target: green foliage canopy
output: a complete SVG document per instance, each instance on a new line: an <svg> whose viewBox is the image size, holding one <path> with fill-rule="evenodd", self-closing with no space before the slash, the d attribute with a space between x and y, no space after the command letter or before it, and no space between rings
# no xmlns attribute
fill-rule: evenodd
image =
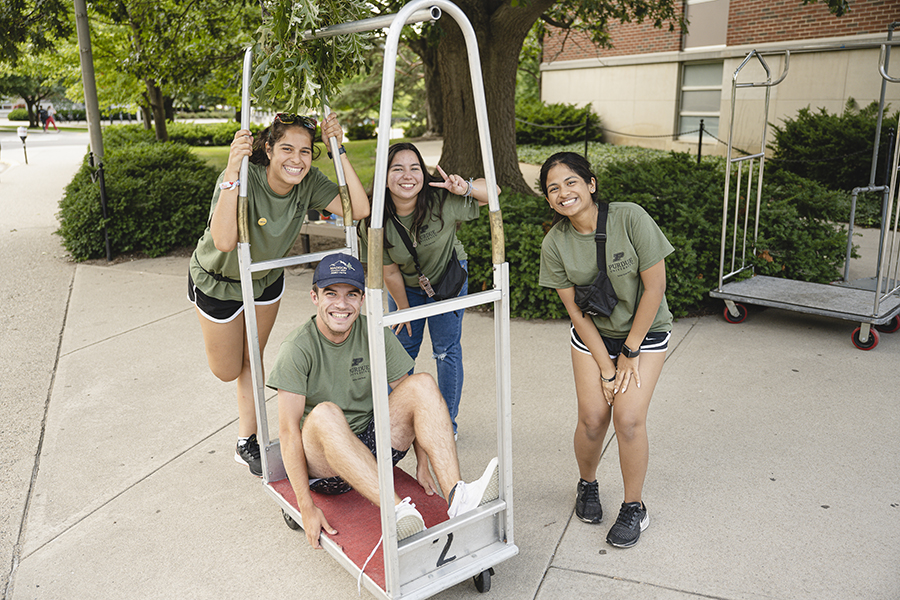
<svg viewBox="0 0 900 600"><path fill-rule="evenodd" d="M300 113L303 107L312 108L324 104L336 96L342 81L366 70L371 47L366 34L350 34L318 39L304 40L304 34L331 25L360 20L372 16L370 5L359 0L274 0L264 3L265 10L254 51L257 62L253 74L252 89L257 102L265 106L278 106L287 111Z"/></svg>

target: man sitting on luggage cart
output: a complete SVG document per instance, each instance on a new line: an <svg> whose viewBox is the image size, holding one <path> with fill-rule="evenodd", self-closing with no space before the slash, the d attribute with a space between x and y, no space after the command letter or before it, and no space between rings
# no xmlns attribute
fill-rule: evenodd
<svg viewBox="0 0 900 600"><path fill-rule="evenodd" d="M315 270L311 298L317 309L316 315L290 334L281 346L266 385L278 391L280 442L283 463L294 490L308 542L318 549L320 532L336 534L309 493L342 494L353 488L376 506L380 504L375 445L374 416L366 319L361 313L365 290L363 266L358 259L346 254L332 254L321 261ZM438 491L449 501L448 514L451 518L499 498L498 463L494 457L479 480L469 483L461 481L457 452L447 406L431 374L407 375L415 363L387 327L384 335L388 382L392 390L389 396L390 429L393 464L402 459L413 444L417 460L417 480L429 496ZM410 500L394 494L398 540L424 530L424 520ZM429 471L429 459L437 478L436 485Z"/></svg>

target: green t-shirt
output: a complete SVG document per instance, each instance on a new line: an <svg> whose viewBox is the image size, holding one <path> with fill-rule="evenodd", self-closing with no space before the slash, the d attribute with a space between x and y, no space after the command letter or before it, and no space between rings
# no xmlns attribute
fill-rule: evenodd
<svg viewBox="0 0 900 600"><path fill-rule="evenodd" d="M618 298L618 303L609 317L593 316L593 322L602 336L617 339L625 339L630 331L634 314L644 290L640 277L640 272L652 267L675 250L652 218L637 204L621 202L609 203L607 223L606 261L607 273ZM592 284L598 273L596 244L593 233L581 234L565 219L556 224L543 239L539 282L541 286L557 289ZM664 296L649 332L671 331L673 319Z"/></svg>
<svg viewBox="0 0 900 600"><path fill-rule="evenodd" d="M419 229L418 244L415 248L422 271L433 284L440 281L446 270L455 247L457 253L457 259L462 260L467 258L464 248L457 238L456 233L458 223L476 219L480 213L480 205L473 199L448 194L443 206L443 227L440 218L435 212L423 222ZM412 288L419 288L418 276L412 256L403 242L395 226L386 215L383 225L385 242L384 246L383 265L397 264L403 276L405 285ZM368 241L367 234L360 238L360 260L367 263ZM411 231L413 226L413 214L398 217L404 227ZM408 234L411 241L415 241L415 236ZM393 247L387 248L389 242Z"/></svg>
<svg viewBox="0 0 900 600"><path fill-rule="evenodd" d="M374 416L366 316L360 315L347 338L340 344L331 343L318 329L315 316L292 332L281 345L274 366L268 377L267 386L273 389L279 389L306 396L306 402L303 420L315 406L323 402L332 402L341 408L354 434L362 433ZM415 363L389 328L385 327L385 350L388 382L396 381L412 369Z"/></svg>
<svg viewBox="0 0 900 600"><path fill-rule="evenodd" d="M268 184L265 166L250 163L248 170L248 216L251 259L256 262L284 257L288 254L295 242L309 209L321 210L326 208L339 192L339 188L315 167L286 195L275 194ZM212 200L207 227L192 256L190 263L190 274L195 284L204 294L223 300L242 300L240 284L216 280L208 272L215 273L239 281L240 277L237 249L224 253L216 249L209 227L220 193L218 183L223 182L224 170L218 180ZM255 298L278 278L283 270L279 268L252 273Z"/></svg>

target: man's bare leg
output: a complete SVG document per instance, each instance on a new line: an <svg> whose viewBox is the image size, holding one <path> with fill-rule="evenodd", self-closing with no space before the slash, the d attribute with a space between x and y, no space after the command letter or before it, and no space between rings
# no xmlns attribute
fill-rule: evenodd
<svg viewBox="0 0 900 600"><path fill-rule="evenodd" d="M426 452L439 483L444 498L461 478L456 446L453 437L452 426L445 402L434 379L429 374L419 373L405 378L392 392L389 398L392 447L398 449L408 449L413 441Z"/></svg>

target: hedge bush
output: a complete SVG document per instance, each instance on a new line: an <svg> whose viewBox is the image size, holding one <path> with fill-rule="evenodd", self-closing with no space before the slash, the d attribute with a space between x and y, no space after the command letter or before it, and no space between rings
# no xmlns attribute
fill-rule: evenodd
<svg viewBox="0 0 900 600"><path fill-rule="evenodd" d="M860 109L854 99L849 97L841 114L831 114L823 108L813 111L808 107L801 109L793 119L784 119L782 125L773 125L774 141L768 147L775 152L767 165L769 172L783 170L817 182L832 190L851 192L853 188L868 186L870 180L874 139L878 113L878 103L874 102ZM886 105L883 118L875 185L881 185L890 151L888 132L896 126L900 113L890 114L890 105ZM880 226L882 194L863 194L859 196L856 223L862 226ZM849 208L841 218L846 221L849 217Z"/></svg>
<svg viewBox="0 0 900 600"><path fill-rule="evenodd" d="M65 191L58 215L60 226L56 233L62 237L64 246L75 261L80 261L105 256L104 224L108 226L111 250L114 255L127 252L141 252L150 257L160 256L175 248L194 244L203 232L208 214L211 196L218 173L190 151L188 145L171 143L110 144L105 147L104 172L108 204L108 219L102 219L99 184L92 181L92 171L86 159Z"/></svg>
<svg viewBox="0 0 900 600"><path fill-rule="evenodd" d="M229 146L234 137L235 132L240 128L240 124L234 121L218 123L208 123L196 124L192 123L170 122L166 124L170 142L182 143L191 146ZM142 124L129 124L103 127L104 145L119 145L133 143L149 143L155 141L155 131L151 129L145 129ZM264 129L265 125L251 124L250 131L254 134Z"/></svg>
<svg viewBox="0 0 900 600"><path fill-rule="evenodd" d="M28 121L28 114L27 109L23 108L16 108L11 110L7 117L9 121Z"/></svg>
<svg viewBox="0 0 900 600"><path fill-rule="evenodd" d="M602 137L602 130L599 116L592 111L590 104L581 108L568 104L547 104L536 101L524 101L516 105L516 143L542 145L566 144L578 141L583 143L587 134L587 141L599 141ZM587 133L584 130L587 121Z"/></svg>
<svg viewBox="0 0 900 600"><path fill-rule="evenodd" d="M667 260L667 297L670 309L678 317L718 308L718 302L709 298L708 293L718 282L724 172L720 162L712 161L697 165L695 159L685 154L672 153L662 157L613 161L596 173L602 198L611 202L628 201L642 205L656 221L676 250ZM758 254L753 260L758 273L806 281L827 282L839 277L846 246L846 231L831 222L843 212L847 199L846 194L827 190L816 183L783 173L768 178L764 185ZM559 318L567 315L555 291L538 286L541 241L553 217L544 198L502 195L501 202L511 283L511 316L528 318ZM485 206L481 219L463 224L458 235L468 254L471 290L486 289L492 285L491 260L487 211Z"/></svg>
<svg viewBox="0 0 900 600"><path fill-rule="evenodd" d="M375 139L375 135L376 127L375 123L361 123L349 127L347 133L348 139L356 141L360 140Z"/></svg>

